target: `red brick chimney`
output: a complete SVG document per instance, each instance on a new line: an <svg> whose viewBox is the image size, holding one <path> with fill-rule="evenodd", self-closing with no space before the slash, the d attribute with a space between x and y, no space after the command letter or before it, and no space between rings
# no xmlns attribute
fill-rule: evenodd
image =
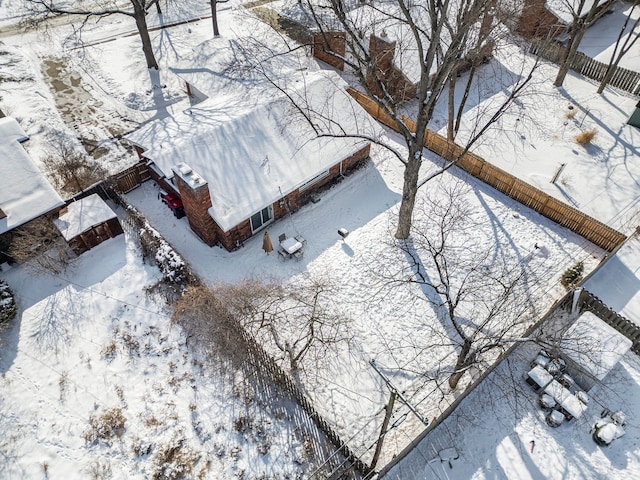
<svg viewBox="0 0 640 480"><path fill-rule="evenodd" d="M185 212L192 230L209 246L214 246L218 240L216 232L217 226L207 210L212 206L208 185L205 179L195 172L186 163L180 163L173 168L175 184L178 188Z"/></svg>
<svg viewBox="0 0 640 480"><path fill-rule="evenodd" d="M345 57L346 47L346 37L345 32L320 32L313 35L313 55L320 60L340 70L344 70L344 61L335 57L332 53L341 57Z"/></svg>

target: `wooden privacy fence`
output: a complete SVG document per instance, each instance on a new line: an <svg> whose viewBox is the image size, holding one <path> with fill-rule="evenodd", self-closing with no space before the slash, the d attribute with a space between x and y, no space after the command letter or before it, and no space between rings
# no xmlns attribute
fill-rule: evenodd
<svg viewBox="0 0 640 480"><path fill-rule="evenodd" d="M149 167L144 162L139 162L139 163L112 176L110 179L113 183L115 190L119 193L126 193L134 189L140 185L145 181L150 179Z"/></svg>
<svg viewBox="0 0 640 480"><path fill-rule="evenodd" d="M487 162L479 156L470 152L465 152L465 148L449 141L438 133L427 129L424 135L423 146L461 168L468 173L520 203L578 234L605 250L610 252L625 240L626 236L612 228L519 179L511 174ZM397 123L389 113L364 94L349 87L348 91L364 109L382 123L398 131ZM412 119L403 116L402 120L411 131L415 131L415 124Z"/></svg>
<svg viewBox="0 0 640 480"><path fill-rule="evenodd" d="M569 67L574 71L596 81L602 81L606 74L609 65L602 62L595 60L580 52L577 52ZM640 73L616 66L613 76L608 84L612 86L636 95L640 95ZM565 47L553 42L541 40L534 42L530 45L529 52L544 58L554 63L560 63L567 50Z"/></svg>

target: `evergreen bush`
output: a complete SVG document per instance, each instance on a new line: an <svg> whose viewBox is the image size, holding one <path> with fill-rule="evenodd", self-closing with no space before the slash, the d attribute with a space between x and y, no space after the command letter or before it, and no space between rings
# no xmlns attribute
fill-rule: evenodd
<svg viewBox="0 0 640 480"><path fill-rule="evenodd" d="M6 283L2 280L0 280L0 324L7 322L15 317L17 313L17 306L15 302L14 294Z"/></svg>
<svg viewBox="0 0 640 480"><path fill-rule="evenodd" d="M561 279L561 284L566 290L570 290L576 287L578 283L582 280L582 276L584 271L584 266L583 262L579 262L573 266L569 268L562 274Z"/></svg>

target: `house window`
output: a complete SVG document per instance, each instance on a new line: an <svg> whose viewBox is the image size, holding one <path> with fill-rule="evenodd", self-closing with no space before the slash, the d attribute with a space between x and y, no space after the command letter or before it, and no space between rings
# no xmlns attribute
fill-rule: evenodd
<svg viewBox="0 0 640 480"><path fill-rule="evenodd" d="M251 221L252 231L254 233L273 220L273 210L272 206L268 206L255 214L251 216Z"/></svg>

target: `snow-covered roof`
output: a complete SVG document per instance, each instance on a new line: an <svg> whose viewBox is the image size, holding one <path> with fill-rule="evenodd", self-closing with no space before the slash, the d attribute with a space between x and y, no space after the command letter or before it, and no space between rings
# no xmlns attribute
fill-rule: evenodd
<svg viewBox="0 0 640 480"><path fill-rule="evenodd" d="M14 118L6 117L0 119L0 234L4 233L44 214L64 204L61 198L24 149L21 143L29 138Z"/></svg>
<svg viewBox="0 0 640 480"><path fill-rule="evenodd" d="M566 357L570 358L587 373L598 380L602 380L609 372L631 348L632 342L596 316L590 312L584 312L565 333L560 344L562 350Z"/></svg>
<svg viewBox="0 0 640 480"><path fill-rule="evenodd" d="M396 67L405 74L412 83L419 83L421 76L421 57L418 50L418 46L414 34L406 21L398 20L406 17L396 2L384 2L373 6L365 4L347 13L348 18L363 34L364 38L368 39L371 34L391 42L396 42L396 46L393 61ZM428 37L431 31L431 24L427 10L419 4L410 5L412 19L416 22L421 32L422 45L424 49L428 48L430 41ZM450 34L444 28L438 41L446 51L451 40ZM477 41L476 33L477 29L474 25L470 30L470 34L467 43L469 49ZM439 62L434 62L429 73L434 74L437 70Z"/></svg>
<svg viewBox="0 0 640 480"><path fill-rule="evenodd" d="M602 300L607 306L626 318L640 326L640 236L636 234L627 239L614 256L610 258L583 284L584 288Z"/></svg>
<svg viewBox="0 0 640 480"><path fill-rule="evenodd" d="M559 19L568 25L572 24L574 20L574 14L578 14L578 9L582 0L547 0L545 5L547 9ZM610 0L585 0L579 16L585 16L596 2L599 5L604 4Z"/></svg>
<svg viewBox="0 0 640 480"><path fill-rule="evenodd" d="M225 232L285 195L308 182L365 146L367 142L363 139L320 136L285 95L274 95L273 91L265 90L261 94L262 102L253 96L214 96L183 113L147 124L126 138L145 149L144 155L153 162L169 179L174 175L172 168L182 162L187 165L208 182L212 205L209 213ZM378 132L378 128L367 114L344 90L345 83L333 72L306 72L293 82L288 95L302 106L301 111L312 120L318 132L342 134L341 125L347 125L350 130L372 135Z"/></svg>
<svg viewBox="0 0 640 480"><path fill-rule="evenodd" d="M117 216L110 207L96 193L84 198L76 201L69 204L65 213L58 218L54 222L66 240L69 240L97 225L101 224Z"/></svg>

